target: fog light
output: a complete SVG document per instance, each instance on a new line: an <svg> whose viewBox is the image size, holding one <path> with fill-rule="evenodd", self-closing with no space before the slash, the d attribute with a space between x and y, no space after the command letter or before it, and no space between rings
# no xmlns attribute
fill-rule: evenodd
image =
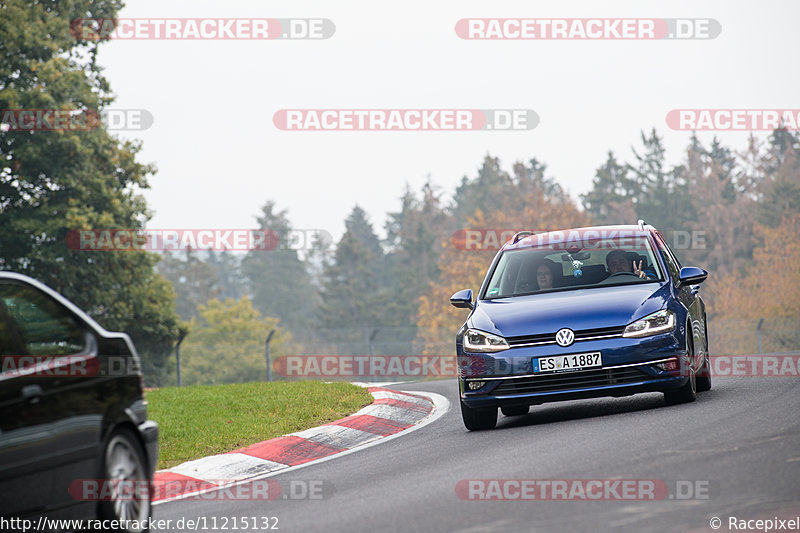
<svg viewBox="0 0 800 533"><path fill-rule="evenodd" d="M659 369L663 371L673 371L678 370L680 366L677 358L672 358L662 363L658 363L654 365Z"/></svg>
<svg viewBox="0 0 800 533"><path fill-rule="evenodd" d="M469 381L467 384L468 389L471 390L477 390L483 387L485 383L486 382L480 381Z"/></svg>

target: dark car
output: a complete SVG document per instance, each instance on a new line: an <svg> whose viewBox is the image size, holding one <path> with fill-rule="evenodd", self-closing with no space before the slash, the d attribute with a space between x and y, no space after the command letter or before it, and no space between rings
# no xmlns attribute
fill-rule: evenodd
<svg viewBox="0 0 800 533"><path fill-rule="evenodd" d="M707 272L697 267L682 267L663 237L656 229L640 221L639 225L595 227L533 234L523 231L503 246L494 259L473 304L472 290L462 290L450 297L452 306L473 310L455 338L459 365L460 404L464 425L471 430L494 428L499 407L506 416L526 414L530 406L549 402L608 396L625 396L643 392L663 392L669 404L695 401L697 392L711 389L705 306L696 286L707 278Z"/></svg>
<svg viewBox="0 0 800 533"><path fill-rule="evenodd" d="M8 519L83 517L130 520L125 530L142 530L151 514L152 480L157 458L158 424L148 419L138 355L127 334L106 331L84 312L52 289L24 275L0 271L0 357L2 361L0 376L0 518L5 530L18 529L21 524Z"/></svg>

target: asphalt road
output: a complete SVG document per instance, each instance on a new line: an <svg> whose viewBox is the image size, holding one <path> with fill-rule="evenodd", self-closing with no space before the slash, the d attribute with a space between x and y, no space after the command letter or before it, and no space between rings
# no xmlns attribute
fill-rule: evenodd
<svg viewBox="0 0 800 533"><path fill-rule="evenodd" d="M396 385L397 390L438 392L450 400L451 408L443 417L420 429L363 450L274 476L284 487L325 486L321 499L278 499L274 501L177 501L155 506L155 519L203 519L210 529L215 518L218 531L226 520L230 531L233 517L277 517L278 532L451 532L466 533L496 531L715 531L709 525L713 516L722 519L721 531L729 531L729 519L794 518L800 514L800 378L716 378L712 390L701 394L694 404L666 407L661 394L559 403L533 407L527 416L511 418L501 416L495 431L467 432L461 423L455 380ZM476 479L596 480L635 479L664 481L671 494L660 500L476 501L461 499L455 490L459 481ZM701 497L684 499L690 489Z"/></svg>

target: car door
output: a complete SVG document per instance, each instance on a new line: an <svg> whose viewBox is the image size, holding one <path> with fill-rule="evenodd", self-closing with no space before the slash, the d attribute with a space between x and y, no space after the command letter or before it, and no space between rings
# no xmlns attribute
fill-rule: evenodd
<svg viewBox="0 0 800 533"><path fill-rule="evenodd" d="M660 233L656 233L656 239L657 245L663 256L678 299L688 310L690 327L693 340L695 359L695 368L699 368L704 357L707 344L705 321L705 305L699 291L699 285L678 288L678 280L681 268L681 264L667 244L663 237Z"/></svg>
<svg viewBox="0 0 800 533"><path fill-rule="evenodd" d="M0 419L3 432L0 436L0 476L3 494L12 495L19 503L9 505L10 512L17 513L72 504L67 489L71 482L82 477L93 477L98 471L97 451L100 441L102 417L93 388L97 344L91 331L66 308L47 294L23 282L3 280L0 284L0 300L5 310L4 322L15 340L4 348L5 363L1 382L3 403Z"/></svg>
<svg viewBox="0 0 800 533"><path fill-rule="evenodd" d="M49 431L50 415L43 399L43 391L38 379L20 372L20 367L26 364L24 357L28 355L21 328L12 317L4 298L0 295L0 360L2 364L0 375L0 516L13 516L43 507L48 502L53 472L39 460L52 451L55 444Z"/></svg>

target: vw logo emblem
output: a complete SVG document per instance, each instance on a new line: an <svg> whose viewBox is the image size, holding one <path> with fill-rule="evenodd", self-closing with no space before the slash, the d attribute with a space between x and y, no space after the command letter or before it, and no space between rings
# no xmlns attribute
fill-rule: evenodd
<svg viewBox="0 0 800 533"><path fill-rule="evenodd" d="M574 341L574 333L571 329L567 328L561 328L556 334L556 341L559 346L565 347L571 345Z"/></svg>

